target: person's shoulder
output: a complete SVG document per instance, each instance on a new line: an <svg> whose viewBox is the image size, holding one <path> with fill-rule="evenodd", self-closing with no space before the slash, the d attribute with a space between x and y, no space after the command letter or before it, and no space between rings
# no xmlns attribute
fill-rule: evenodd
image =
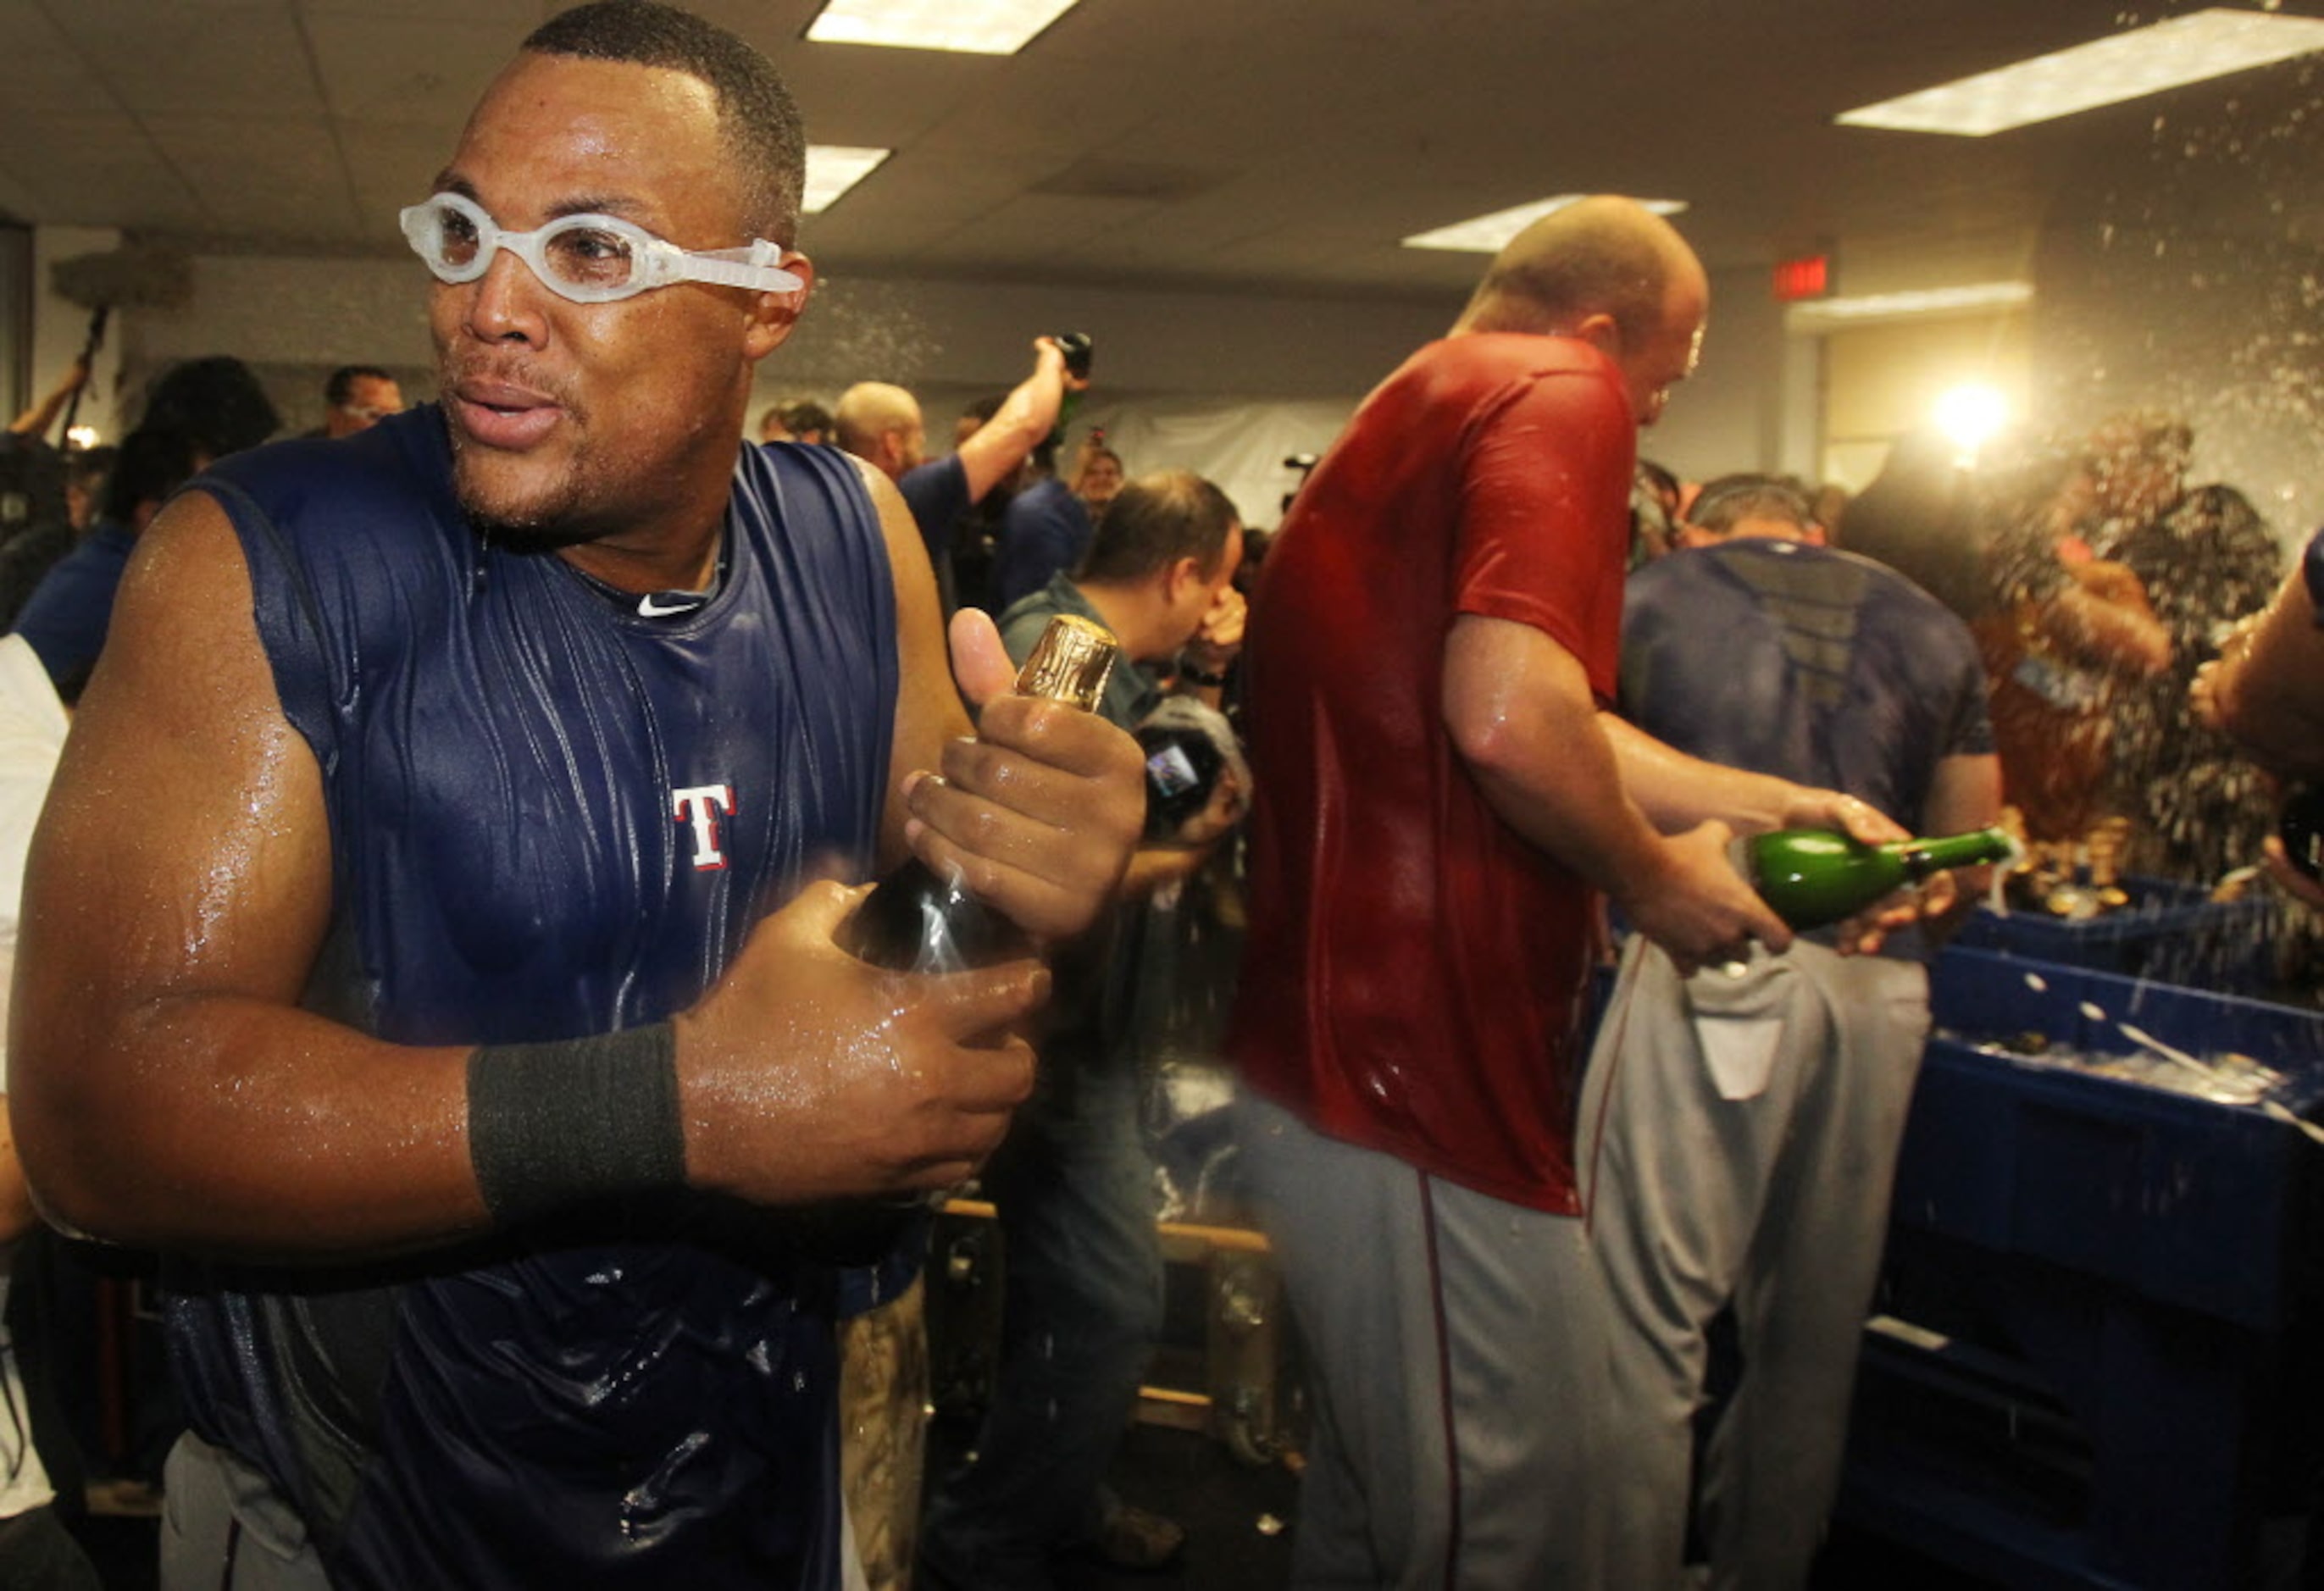
<svg viewBox="0 0 2324 1591"><path fill-rule="evenodd" d="M956 452L925 460L903 474L898 483L908 493L915 485L941 488L957 482L964 490L966 480L966 467Z"/></svg>
<svg viewBox="0 0 2324 1591"><path fill-rule="evenodd" d="M1603 353L1579 339L1531 334L1480 333L1458 335L1436 344L1430 364L1407 368L1420 379L1419 401L1425 409L1464 416L1466 425L1489 428L1507 422L1542 432L1541 439L1568 452L1580 448L1601 450L1630 446L1636 428L1630 400L1618 369Z"/></svg>
<svg viewBox="0 0 2324 1591"><path fill-rule="evenodd" d="M746 527L755 525L770 534L777 526L786 534L810 534L818 524L848 541L851 531L876 538L882 534L880 493L894 493L896 488L876 468L835 446L819 444L745 442L740 445L732 505Z"/></svg>
<svg viewBox="0 0 2324 1591"><path fill-rule="evenodd" d="M1004 514L1004 521L1019 523L1033 521L1051 526L1070 522L1072 515L1080 510L1078 501L1060 480L1053 476L1039 480L1012 498Z"/></svg>
<svg viewBox="0 0 2324 1591"><path fill-rule="evenodd" d="M1482 386L1516 382L1590 391L1609 389L1618 397L1622 388L1619 370L1607 355L1585 341L1571 337L1526 333L1463 333L1427 345L1409 360L1407 369L1426 372L1438 380L1453 380Z"/></svg>
<svg viewBox="0 0 2324 1591"><path fill-rule="evenodd" d="M1735 582L1729 570L1737 561L1736 553L1748 544L1739 540L1702 546L1676 547L1626 575L1625 593L1644 598L1674 597L1708 587L1728 587ZM1747 551L1742 556L1747 558L1757 556Z"/></svg>
<svg viewBox="0 0 2324 1591"><path fill-rule="evenodd" d="M361 432L341 438L299 437L272 442L214 461L189 484L222 496L241 494L277 515L290 509L321 506L342 510L359 504L450 492L450 449L439 410L433 405L422 405L384 419Z"/></svg>
<svg viewBox="0 0 2324 1591"><path fill-rule="evenodd" d="M1087 617L1086 608L1065 575L1059 574L1041 586L1017 599L997 616L995 623L1013 659L1020 663L1052 618L1066 613ZM1021 651L1016 643L1019 637L1024 642Z"/></svg>
<svg viewBox="0 0 2324 1591"><path fill-rule="evenodd" d="M1951 617L1951 610L1928 590L1890 564L1843 547L1820 547L1812 549L1820 558L1854 569L1871 585L1889 599L1916 608L1926 608Z"/></svg>
<svg viewBox="0 0 2324 1591"><path fill-rule="evenodd" d="M1978 653L1973 630L1953 609L1912 579L1883 563L1843 549L1817 549L1827 558L1842 562L1861 572L1868 593L1867 606L1877 610L1876 626L1901 651L1918 654L1934 662L1947 648L1959 657L1974 658Z"/></svg>
<svg viewBox="0 0 2324 1591"><path fill-rule="evenodd" d="M967 469L956 454L927 460L903 473L895 484L916 517L925 520L933 515L948 520L969 507Z"/></svg>

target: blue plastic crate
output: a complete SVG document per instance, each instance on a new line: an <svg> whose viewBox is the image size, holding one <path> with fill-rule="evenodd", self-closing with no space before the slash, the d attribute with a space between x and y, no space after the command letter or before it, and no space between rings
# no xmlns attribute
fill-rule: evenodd
<svg viewBox="0 0 2324 1591"><path fill-rule="evenodd" d="M2011 1586L2167 1587L2198 1591L2250 1583L2276 1473L2297 1478L2315 1458L2308 1410L2319 1302L2315 1255L2324 1237L2324 1145L2257 1106L2227 1104L1977 1045L2032 1034L2088 1053L2139 1053L2131 1027L2201 1059L2237 1052L2283 1074L2269 1099L2303 1120L2324 1115L2324 1014L1956 945L1932 971L1933 1035L1927 1048L1900 1160L1883 1295L1904 1321L1868 1340L1843 1507L1852 1521L1992 1582Z"/></svg>
<svg viewBox="0 0 2324 1591"><path fill-rule="evenodd" d="M2038 1032L2056 1045L2106 1055L2140 1053L2132 1029L2203 1059L2233 1051L2285 1075L2272 1099L2296 1116L2314 1117L2324 1105L2324 1013L1955 947L1940 959L1932 973L1932 1007L1938 1035L1928 1044L1900 1163L1895 1205L1895 1221L2003 1253L2029 1255L2126 1286L2142 1295L2264 1330L2285 1320L2290 1246L2310 1239L2297 1191L2316 1173L2324 1147L2257 1106L2223 1104L2028 1057L1984 1053L1974 1044Z"/></svg>
<svg viewBox="0 0 2324 1591"><path fill-rule="evenodd" d="M2132 904L2086 920L2070 920L2024 909L2001 912L1982 905L1964 922L1954 943L1964 947L2002 951L2041 961L2247 995L2264 989L2272 970L2266 900L2261 897L2216 903L2200 886L2134 876L2122 881Z"/></svg>

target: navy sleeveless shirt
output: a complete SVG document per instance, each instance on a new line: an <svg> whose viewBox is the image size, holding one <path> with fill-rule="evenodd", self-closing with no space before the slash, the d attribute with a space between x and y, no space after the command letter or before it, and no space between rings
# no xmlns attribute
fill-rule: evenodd
<svg viewBox="0 0 2324 1591"><path fill-rule="evenodd" d="M250 566L258 627L285 714L320 764L334 856L332 927L310 982L309 1006L386 1040L418 1044L560 1040L654 1023L694 1003L737 952L751 925L821 871L861 878L876 850L898 685L892 577L876 515L850 459L823 447L742 446L725 524L726 571L714 597L682 617L648 617L556 557L482 542L454 501L444 419L427 406L343 441L290 443L225 461L200 483L228 511ZM778 1218L683 1195L589 1211L474 1249L353 1272L171 1265L168 1311L172 1359L195 1430L256 1467L304 1519L337 1584L367 1586L798 1586L836 1584L838 1521L830 1275L790 1255Z"/></svg>

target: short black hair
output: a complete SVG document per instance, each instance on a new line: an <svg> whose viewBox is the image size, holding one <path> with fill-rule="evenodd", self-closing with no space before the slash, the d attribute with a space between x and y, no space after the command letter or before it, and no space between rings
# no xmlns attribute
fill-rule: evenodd
<svg viewBox="0 0 2324 1591"><path fill-rule="evenodd" d="M1803 530L1816 529L1820 523L1811 498L1794 481L1762 474L1733 474L1712 480L1702 487L1686 517L1686 522L1704 530L1723 535L1745 519L1774 519L1784 520Z"/></svg>
<svg viewBox="0 0 2324 1591"><path fill-rule="evenodd" d="M683 72L710 86L717 96L722 139L745 176L744 224L752 235L788 246L795 242L804 179L805 133L796 104L779 75L764 55L739 37L696 15L650 0L600 0L559 14L536 29L522 43L527 51L654 67Z"/></svg>
<svg viewBox="0 0 2324 1591"><path fill-rule="evenodd" d="M810 431L822 432L827 438L835 428L834 418L829 410L817 401L811 399L800 399L779 405L779 411L785 426L796 438Z"/></svg>
<svg viewBox="0 0 2324 1591"><path fill-rule="evenodd" d="M212 461L258 445L281 428L280 416L254 372L238 358L220 354L189 361L166 370L151 386L138 428L183 432Z"/></svg>
<svg viewBox="0 0 2324 1591"><path fill-rule="evenodd" d="M147 425L130 434L119 446L106 485L103 508L105 517L125 527L133 523L135 511L143 502L163 501L197 472L198 440L182 431Z"/></svg>
<svg viewBox="0 0 2324 1591"><path fill-rule="evenodd" d="M1105 512L1075 578L1100 584L1126 584L1161 574L1183 557L1193 556L1204 573L1215 570L1240 516L1231 499L1216 484L1187 471L1166 471L1142 476L1125 484Z"/></svg>
<svg viewBox="0 0 2324 1591"><path fill-rule="evenodd" d="M327 405L332 408L345 407L353 399L355 383L361 380L392 382L394 378L384 369L369 364L345 365L332 372L327 381L324 396Z"/></svg>

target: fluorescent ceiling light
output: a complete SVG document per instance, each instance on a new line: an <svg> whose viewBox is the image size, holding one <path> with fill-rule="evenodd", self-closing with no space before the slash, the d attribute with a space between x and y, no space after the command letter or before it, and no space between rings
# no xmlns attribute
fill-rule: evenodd
<svg viewBox="0 0 2324 1591"><path fill-rule="evenodd" d="M807 31L808 41L1001 55L1014 54L1070 7L1075 0L830 0Z"/></svg>
<svg viewBox="0 0 2324 1591"><path fill-rule="evenodd" d="M1839 115L1837 122L1848 124L1972 136L1982 136L2324 50L2324 19L2214 7Z"/></svg>
<svg viewBox="0 0 2324 1591"><path fill-rule="evenodd" d="M1787 324L1795 328L1811 327L1818 324L1859 322L2021 307L2031 302L2034 295L2031 284L2019 281L1997 281L1918 290L1803 301L1787 307Z"/></svg>
<svg viewBox="0 0 2324 1591"><path fill-rule="evenodd" d="M1495 253L1535 221L1582 199L1585 194L1565 194L1450 225L1403 238L1400 243L1406 247L1484 253ZM1640 201L1651 213L1666 216L1681 213L1688 207L1683 201L1653 199Z"/></svg>
<svg viewBox="0 0 2324 1591"><path fill-rule="evenodd" d="M882 148L810 145L806 152L806 176L801 205L803 214L817 214L826 209L886 160L893 151Z"/></svg>

